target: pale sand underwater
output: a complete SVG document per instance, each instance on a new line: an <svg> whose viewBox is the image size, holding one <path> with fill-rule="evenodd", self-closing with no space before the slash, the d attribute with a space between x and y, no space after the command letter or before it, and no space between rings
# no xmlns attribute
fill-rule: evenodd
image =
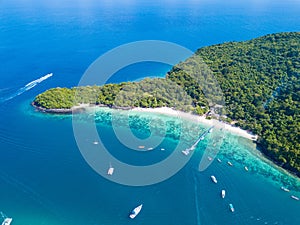
<svg viewBox="0 0 300 225"><path fill-rule="evenodd" d="M172 116L174 116L200 123L219 127L230 132L248 139L255 140L257 140L257 135L255 135L249 132L238 127L233 126L224 122L213 119L208 119L204 116L193 115L193 114L175 110L167 107L162 107L160 108L135 108L131 110L133 111L150 112L162 114Z"/></svg>

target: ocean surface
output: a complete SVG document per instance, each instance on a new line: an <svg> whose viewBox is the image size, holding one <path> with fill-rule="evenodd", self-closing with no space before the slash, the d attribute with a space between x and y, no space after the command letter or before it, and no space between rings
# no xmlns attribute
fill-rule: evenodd
<svg viewBox="0 0 300 225"><path fill-rule="evenodd" d="M210 133L198 145L187 164L173 176L159 183L146 186L131 186L118 184L101 176L92 169L84 159L73 135L72 115L48 115L36 111L29 105L36 95L52 87L75 87L89 65L104 53L122 44L143 40L160 40L173 42L194 51L200 47L230 41L243 41L270 33L300 30L299 14L300 10L300 1L246 0L242 1L204 0L174 1L94 0L85 1L75 0L41 0L0 0L0 7L0 211L13 218L13 225L123 225L127 224L152 225L254 225L264 224L299 225L300 202L290 199L291 195L300 196L300 181L274 165L261 155L252 141L223 131L224 138L217 156L222 162L213 160L208 168L202 172L198 170L200 159L206 160L205 149L211 140ZM130 131L137 137L144 139L150 136L149 123L153 120L166 125L166 133L162 133L161 127L154 128L155 137L163 140L153 150L136 152L126 147L117 139L110 119L114 111L103 108L92 115L100 138L110 153L121 161L138 166L144 166L160 162L175 154L184 157L176 146L190 146L207 127L174 117L132 111L129 116ZM161 63L145 62L126 67L110 78L109 82L133 81L146 77L163 77L172 66ZM143 202L143 210L133 221L128 218L129 212ZM87 135L85 141L92 151L99 150L94 138ZM182 123L191 127L187 136L180 127ZM119 117L120 129L126 129L120 122L129 118L120 113ZM83 115L79 120L85 127L88 115ZM227 189L225 200L220 197L220 189ZM210 175L215 175L218 180L218 185L211 182ZM235 206L235 213L229 212L229 202ZM281 191L280 186L288 187L292 192ZM116 166L113 177L122 171ZM234 166L227 165L229 160ZM186 137L179 141L181 135ZM152 146L148 142L146 148ZM250 170L245 172L244 166Z"/></svg>

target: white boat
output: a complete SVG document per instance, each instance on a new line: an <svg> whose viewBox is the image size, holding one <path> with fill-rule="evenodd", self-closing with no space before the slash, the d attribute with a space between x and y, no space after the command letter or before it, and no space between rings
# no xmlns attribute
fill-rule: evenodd
<svg viewBox="0 0 300 225"><path fill-rule="evenodd" d="M185 149L187 150L183 150L182 152L184 155L188 155L189 153L189 149Z"/></svg>
<svg viewBox="0 0 300 225"><path fill-rule="evenodd" d="M163 148L159 149L162 151L165 151L165 149Z"/></svg>
<svg viewBox="0 0 300 225"><path fill-rule="evenodd" d="M10 225L12 221L12 218L7 217L3 212L0 212L0 214L3 219L3 221L1 225Z"/></svg>
<svg viewBox="0 0 300 225"><path fill-rule="evenodd" d="M150 147L146 150L154 150L152 149L154 148Z"/></svg>
<svg viewBox="0 0 300 225"><path fill-rule="evenodd" d="M113 175L114 169L113 167L110 167L107 172L108 175Z"/></svg>
<svg viewBox="0 0 300 225"><path fill-rule="evenodd" d="M227 162L229 166L233 166L233 164L229 161Z"/></svg>
<svg viewBox="0 0 300 225"><path fill-rule="evenodd" d="M299 198L296 196L292 195L291 198L295 200L299 201Z"/></svg>
<svg viewBox="0 0 300 225"><path fill-rule="evenodd" d="M5 218L3 222L2 221L2 225L10 225L12 221L12 218Z"/></svg>
<svg viewBox="0 0 300 225"><path fill-rule="evenodd" d="M142 208L143 204L140 205L133 209L129 216L131 219L134 219L140 212Z"/></svg>
<svg viewBox="0 0 300 225"><path fill-rule="evenodd" d="M217 160L220 164L222 161L222 160L218 158L217 159Z"/></svg>
<svg viewBox="0 0 300 225"><path fill-rule="evenodd" d="M94 145L98 145L100 143L98 141L94 141L93 143Z"/></svg>
<svg viewBox="0 0 300 225"><path fill-rule="evenodd" d="M232 204L229 204L229 207L231 211L232 212L236 211L235 210Z"/></svg>
<svg viewBox="0 0 300 225"><path fill-rule="evenodd" d="M282 190L286 192L290 192L290 190L282 186L281 189Z"/></svg>
<svg viewBox="0 0 300 225"><path fill-rule="evenodd" d="M224 200L226 193L224 189L223 189L221 192L221 196Z"/></svg>
<svg viewBox="0 0 300 225"><path fill-rule="evenodd" d="M208 157L208 160L211 161L212 161L212 157Z"/></svg>
<svg viewBox="0 0 300 225"><path fill-rule="evenodd" d="M215 183L217 183L217 180L215 176L211 176L212 181Z"/></svg>
<svg viewBox="0 0 300 225"><path fill-rule="evenodd" d="M110 166L107 172L108 175L113 175L114 169L111 165L110 163Z"/></svg>
<svg viewBox="0 0 300 225"><path fill-rule="evenodd" d="M248 167L246 166L243 168L247 171L249 171Z"/></svg>

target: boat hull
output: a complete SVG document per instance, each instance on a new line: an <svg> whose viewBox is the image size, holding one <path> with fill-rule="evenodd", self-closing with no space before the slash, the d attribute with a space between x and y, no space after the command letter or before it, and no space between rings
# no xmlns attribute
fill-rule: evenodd
<svg viewBox="0 0 300 225"><path fill-rule="evenodd" d="M232 204L229 204L230 211L232 212L236 211L235 210Z"/></svg>
<svg viewBox="0 0 300 225"><path fill-rule="evenodd" d="M213 183L217 183L217 180L215 176L211 176L211 179Z"/></svg>
<svg viewBox="0 0 300 225"><path fill-rule="evenodd" d="M132 211L129 216L132 220L133 219L139 214L141 210L143 205L142 204L140 205L134 209Z"/></svg>
<svg viewBox="0 0 300 225"><path fill-rule="evenodd" d="M221 192L221 196L224 200L226 194L225 190L222 190Z"/></svg>
<svg viewBox="0 0 300 225"><path fill-rule="evenodd" d="M6 218L2 223L2 225L10 225L12 221L12 218Z"/></svg>

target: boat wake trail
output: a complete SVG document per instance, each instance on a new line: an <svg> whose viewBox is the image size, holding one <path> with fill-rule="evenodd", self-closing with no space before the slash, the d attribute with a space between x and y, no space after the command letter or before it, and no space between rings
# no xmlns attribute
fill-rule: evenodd
<svg viewBox="0 0 300 225"><path fill-rule="evenodd" d="M49 78L54 74L52 73L50 73L46 75L29 83L13 92L13 93L6 94L6 96L0 96L0 103L3 103L16 97L33 88L38 84Z"/></svg>
<svg viewBox="0 0 300 225"><path fill-rule="evenodd" d="M199 209L198 194L198 189L197 180L195 174L193 174L194 183L195 183L194 187L195 197L195 203L196 209L197 221L197 225L201 225L200 218Z"/></svg>

